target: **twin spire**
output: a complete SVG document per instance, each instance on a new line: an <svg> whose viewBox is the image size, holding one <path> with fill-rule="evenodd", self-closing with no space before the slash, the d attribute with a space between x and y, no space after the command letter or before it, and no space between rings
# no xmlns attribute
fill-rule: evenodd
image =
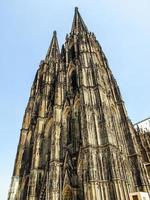
<svg viewBox="0 0 150 200"><path fill-rule="evenodd" d="M71 34L77 34L81 32L88 32L87 26L85 24L78 10L78 7L75 7L75 12L74 16L71 30ZM52 39L50 45L50 46L47 53L46 58L47 59L53 58L57 58L57 57L60 53L58 41L57 36L56 30L55 32L54 30Z"/></svg>
<svg viewBox="0 0 150 200"><path fill-rule="evenodd" d="M77 34L82 31L82 32L85 31L83 32L88 32L87 26L85 24L78 10L78 7L75 7L75 12L74 16L73 21L71 32L72 33L77 33Z"/></svg>
<svg viewBox="0 0 150 200"><path fill-rule="evenodd" d="M57 38L57 34L55 30L53 33L53 36L50 44L50 46L47 53L46 58L46 59L55 58L53 59L57 58L60 53L59 46Z"/></svg>

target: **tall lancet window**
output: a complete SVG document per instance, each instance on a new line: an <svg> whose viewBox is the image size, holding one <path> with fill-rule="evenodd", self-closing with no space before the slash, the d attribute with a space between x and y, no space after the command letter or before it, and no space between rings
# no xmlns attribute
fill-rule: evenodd
<svg viewBox="0 0 150 200"><path fill-rule="evenodd" d="M71 119L70 112L67 117L67 144L68 146L71 142L71 138L72 140L71 135Z"/></svg>
<svg viewBox="0 0 150 200"><path fill-rule="evenodd" d="M72 91L74 94L77 90L78 86L77 80L76 71L74 70L71 75L70 79L71 81L71 85Z"/></svg>
<svg viewBox="0 0 150 200"><path fill-rule="evenodd" d="M75 50L74 45L72 45L69 51L69 59L73 61L75 60L75 55L76 57L75 53Z"/></svg>
<svg viewBox="0 0 150 200"><path fill-rule="evenodd" d="M70 109L67 105L65 109L64 107L64 111L63 124L63 129L62 127L63 131L63 138L62 140L63 146L66 146L70 144L72 140L71 135L72 135L71 132L71 114Z"/></svg>
<svg viewBox="0 0 150 200"><path fill-rule="evenodd" d="M81 132L80 116L80 101L78 98L75 102L74 109L74 116L73 114L74 122L74 128L73 126L74 132L74 142L73 140L74 144L74 147L76 151L80 150L78 149L81 141L81 135L80 130Z"/></svg>

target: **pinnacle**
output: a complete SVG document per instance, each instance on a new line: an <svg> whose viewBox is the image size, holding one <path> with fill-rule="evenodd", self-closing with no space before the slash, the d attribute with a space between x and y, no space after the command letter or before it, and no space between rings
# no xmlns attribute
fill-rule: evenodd
<svg viewBox="0 0 150 200"><path fill-rule="evenodd" d="M53 31L53 36L51 41L50 46L47 53L46 58L48 59L53 58L57 58L60 53L58 42L57 37L57 32L55 31Z"/></svg>
<svg viewBox="0 0 150 200"><path fill-rule="evenodd" d="M84 32L88 32L87 26L85 24L79 12L79 11L78 7L75 7L75 12L74 16L73 21L71 32L73 32L74 34L74 32L78 33L84 31Z"/></svg>
<svg viewBox="0 0 150 200"><path fill-rule="evenodd" d="M75 7L75 12L77 12L78 11L78 7Z"/></svg>
<svg viewBox="0 0 150 200"><path fill-rule="evenodd" d="M57 37L57 33L55 29L53 32L53 36L56 37Z"/></svg>

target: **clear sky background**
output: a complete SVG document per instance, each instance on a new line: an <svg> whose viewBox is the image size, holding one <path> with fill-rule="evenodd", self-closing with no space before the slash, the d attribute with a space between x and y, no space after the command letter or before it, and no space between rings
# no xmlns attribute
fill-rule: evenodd
<svg viewBox="0 0 150 200"><path fill-rule="evenodd" d="M52 35L53 30L57 30L60 47L64 41L65 35L70 32L74 11L74 7L78 6L81 14L90 31L94 32L103 48L109 62L111 68L119 84L128 112L129 116L134 123L150 116L150 107L149 103L150 99L150 34L150 0L52 0L0 0L0 90L0 181L0 200L6 200L11 178L20 132L23 116L28 99L30 90L36 71L41 60L45 57Z"/></svg>

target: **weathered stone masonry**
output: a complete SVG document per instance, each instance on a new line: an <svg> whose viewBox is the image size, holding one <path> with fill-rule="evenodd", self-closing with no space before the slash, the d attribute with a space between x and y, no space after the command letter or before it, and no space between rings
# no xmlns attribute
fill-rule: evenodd
<svg viewBox="0 0 150 200"><path fill-rule="evenodd" d="M137 133L129 119L116 81L108 65L108 63L103 51L94 34L89 32L79 13L76 7L71 32L66 38L65 42L60 53L55 31L45 59L41 63L35 77L31 90L29 101L26 108L22 126L11 186L8 199L11 200L129 200L129 192L144 191L150 193L150 186L148 173L144 164L141 147L138 141Z"/></svg>

